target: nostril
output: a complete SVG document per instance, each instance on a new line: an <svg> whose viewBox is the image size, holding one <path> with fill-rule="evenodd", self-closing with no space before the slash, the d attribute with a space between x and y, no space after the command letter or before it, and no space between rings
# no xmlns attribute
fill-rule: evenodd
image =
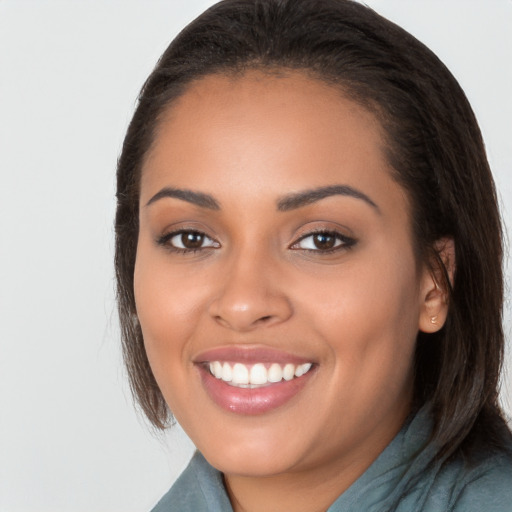
<svg viewBox="0 0 512 512"><path fill-rule="evenodd" d="M266 293L260 291L256 292L247 292L247 287L243 286L243 292L240 292L240 288L235 288L224 291L222 295L214 298L208 307L208 313L213 320L218 324L228 328L240 331L250 330L259 327L266 327L287 320L292 314L292 310L291 305L286 297L276 295L271 297ZM247 295L240 295L245 292Z"/></svg>

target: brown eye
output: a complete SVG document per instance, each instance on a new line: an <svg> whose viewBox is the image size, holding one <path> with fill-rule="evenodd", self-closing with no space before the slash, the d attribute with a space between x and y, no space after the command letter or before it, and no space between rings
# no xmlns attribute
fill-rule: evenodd
<svg viewBox="0 0 512 512"><path fill-rule="evenodd" d="M310 252L325 253L349 248L356 244L356 240L334 231L322 231L318 232L314 232L304 236L290 247L293 249L305 250Z"/></svg>
<svg viewBox="0 0 512 512"><path fill-rule="evenodd" d="M158 243L171 249L183 252L189 251L193 252L205 249L216 248L220 247L219 243L213 240L204 233L192 230L181 230L165 235L158 240Z"/></svg>
<svg viewBox="0 0 512 512"><path fill-rule="evenodd" d="M329 233L318 233L313 236L313 243L316 248L320 250L326 250L331 249L335 247L336 241L336 237Z"/></svg>
<svg viewBox="0 0 512 512"><path fill-rule="evenodd" d="M180 244L183 248L190 249L196 249L202 247L205 238L204 234L197 232L186 232L181 234L181 244Z"/></svg>

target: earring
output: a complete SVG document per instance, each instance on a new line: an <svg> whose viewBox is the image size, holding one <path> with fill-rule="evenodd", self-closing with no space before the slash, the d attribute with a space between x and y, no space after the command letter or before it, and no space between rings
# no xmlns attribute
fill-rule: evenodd
<svg viewBox="0 0 512 512"><path fill-rule="evenodd" d="M438 316L436 315L432 317L431 316L430 320L432 324L437 324L437 322Z"/></svg>

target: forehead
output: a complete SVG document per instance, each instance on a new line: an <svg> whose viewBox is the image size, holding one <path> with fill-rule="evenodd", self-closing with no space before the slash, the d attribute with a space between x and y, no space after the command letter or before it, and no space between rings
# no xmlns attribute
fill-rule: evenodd
<svg viewBox="0 0 512 512"><path fill-rule="evenodd" d="M141 202L158 191L158 187L171 186L198 189L219 197L231 195L234 185L239 196L281 195L285 192L342 183L371 191L377 188L386 190L397 186L392 179L384 154L384 140L382 128L375 115L350 99L339 89L299 72L271 73L252 71L237 76L211 75L192 83L183 95L170 105L161 118L154 141L144 165L141 186Z"/></svg>
<svg viewBox="0 0 512 512"><path fill-rule="evenodd" d="M311 133L314 128L319 129L318 120L323 125L330 123L337 123L335 131L331 132L334 137L345 138L349 135L344 129L346 123L354 124L356 120L358 125L363 127L368 136L373 135L373 142L380 145L381 127L374 114L349 98L342 88L327 83L298 71L269 71L251 70L241 74L213 74L194 81L187 86L184 93L171 103L160 118L155 139L179 123L179 130L185 137L206 123L219 129L226 123L235 123L247 136L264 123L266 130L282 128L286 124L295 123ZM320 130L319 135L326 135L325 130ZM286 133L280 133L283 139Z"/></svg>

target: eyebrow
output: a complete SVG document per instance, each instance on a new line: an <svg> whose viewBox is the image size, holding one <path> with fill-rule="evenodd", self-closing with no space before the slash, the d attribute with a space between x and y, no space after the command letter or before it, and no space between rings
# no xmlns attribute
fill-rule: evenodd
<svg viewBox="0 0 512 512"><path fill-rule="evenodd" d="M277 205L278 211L287 211L294 210L334 195L339 195L351 197L362 200L371 206L380 214L380 210L375 202L362 192L348 185L330 185L287 195L278 200ZM161 199L166 198L176 198L191 203L203 208L214 210L220 210L220 206L217 200L211 195L186 189L181 189L169 187L165 187L155 194L146 204L146 207Z"/></svg>
<svg viewBox="0 0 512 512"><path fill-rule="evenodd" d="M148 206L164 198L176 198L191 203L200 207L212 210L220 210L220 205L211 195L184 189L180 189L168 187L165 187L155 194L145 205Z"/></svg>
<svg viewBox="0 0 512 512"><path fill-rule="evenodd" d="M280 211L287 211L296 209L310 204L331 196L338 195L352 197L363 201L372 207L380 214L380 209L377 204L364 193L348 185L330 185L287 195L278 200L277 205L277 209Z"/></svg>

